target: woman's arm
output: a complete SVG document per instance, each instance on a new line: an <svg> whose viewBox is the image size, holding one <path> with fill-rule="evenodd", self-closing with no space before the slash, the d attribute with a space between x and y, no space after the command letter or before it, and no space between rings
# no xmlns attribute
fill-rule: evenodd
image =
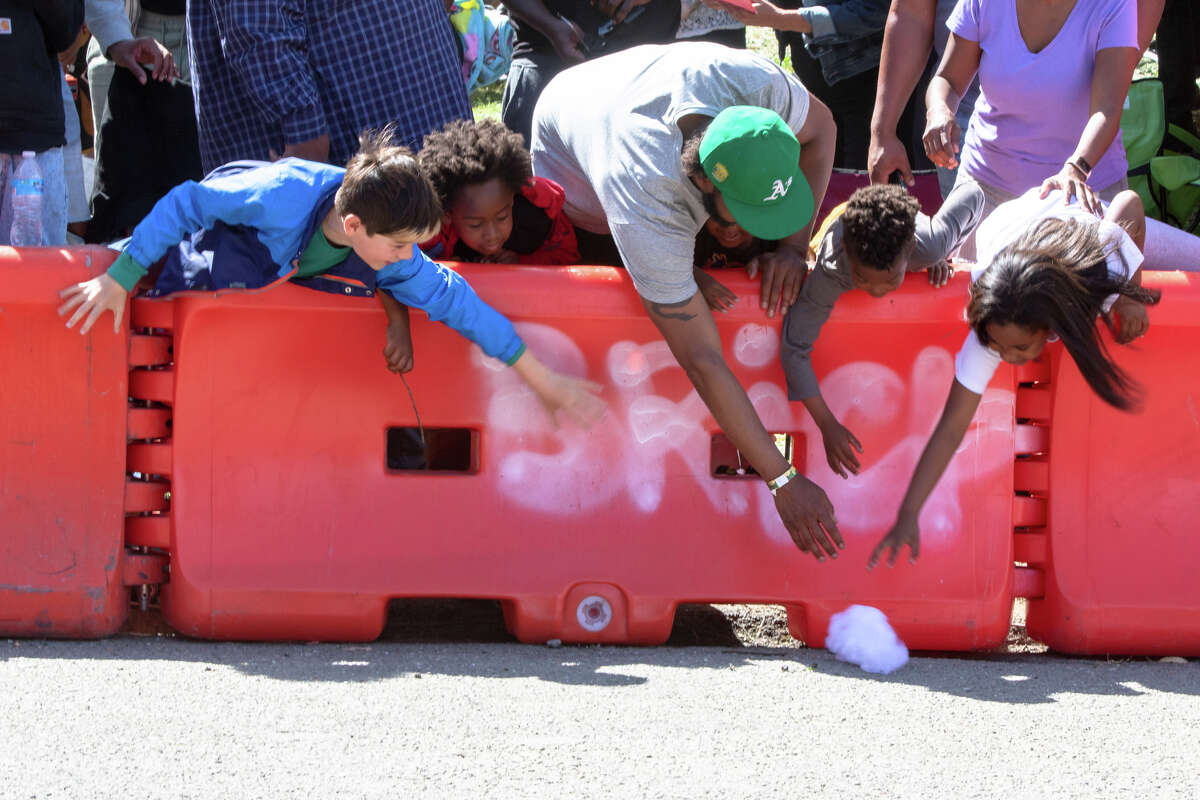
<svg viewBox="0 0 1200 800"><path fill-rule="evenodd" d="M927 155L936 165L946 168L955 168L958 164L957 154L960 150L962 134L955 115L963 94L979 69L981 50L979 42L966 39L951 32L942 60L934 77L930 82L926 94L927 118L923 141Z"/></svg>
<svg viewBox="0 0 1200 800"><path fill-rule="evenodd" d="M717 0L704 0L707 5L729 12L731 16L744 24L806 34L817 40L835 36L850 38L864 37L878 32L885 24L889 4L888 0L849 0L829 5L813 5L795 9L782 8L767 0L751 0L754 11L749 12L739 7L724 4Z"/></svg>
<svg viewBox="0 0 1200 800"><path fill-rule="evenodd" d="M898 513L897 521L872 552L868 562L868 569L874 568L883 550L891 548L887 565L893 566L899 550L906 544L910 549L910 563L919 556L919 532L918 521L921 509L944 472L963 439L982 397L963 386L957 379L953 383L941 417L920 457Z"/></svg>
<svg viewBox="0 0 1200 800"><path fill-rule="evenodd" d="M1096 56L1090 94L1090 115L1074 151L1064 164L1059 173L1046 179L1041 186L1041 197L1045 197L1053 189L1064 189L1067 203L1076 196L1088 211L1098 215L1103 212L1099 197L1086 183L1092 168L1111 146L1119 127L1122 109L1139 56L1137 49L1126 47L1114 47L1100 50Z"/></svg>

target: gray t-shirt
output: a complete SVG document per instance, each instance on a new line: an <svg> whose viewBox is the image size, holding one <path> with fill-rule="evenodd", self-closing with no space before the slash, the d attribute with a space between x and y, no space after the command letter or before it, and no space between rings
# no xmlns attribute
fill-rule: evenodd
<svg viewBox="0 0 1200 800"><path fill-rule="evenodd" d="M692 274L695 237L707 216L700 193L681 167L682 134L677 122L691 113L713 117L730 105L752 105L775 110L795 133L803 127L809 108L809 93L795 77L769 61L751 53L702 42L639 46L578 65L558 74L543 91L535 110L531 150L534 174L557 182L565 189L567 215L576 226L597 233L610 232L640 295L651 302L672 303L687 300L698 290Z"/></svg>
<svg viewBox="0 0 1200 800"><path fill-rule="evenodd" d="M798 300L789 309L782 325L781 358L784 368L789 400L795 401L820 395L819 385L810 358L814 344L837 299L845 292L854 288L853 277L845 253L842 222L839 218L829 228L818 247L815 265L805 280ZM913 247L909 255L908 272L923 270L949 257L969 234L981 223L984 206L984 193L973 180L957 184L933 218L917 213Z"/></svg>

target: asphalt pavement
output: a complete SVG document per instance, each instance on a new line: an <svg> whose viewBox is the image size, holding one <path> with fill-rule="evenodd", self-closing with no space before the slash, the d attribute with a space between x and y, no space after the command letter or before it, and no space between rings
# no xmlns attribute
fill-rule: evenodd
<svg viewBox="0 0 1200 800"><path fill-rule="evenodd" d="M868 675L821 650L720 647L551 647L496 643L444 644L375 643L367 645L207 643L174 638L124 637L94 642L0 641L0 798L561 798L930 798L1200 797L1200 663L1065 658L1047 654L916 658L890 677Z"/></svg>

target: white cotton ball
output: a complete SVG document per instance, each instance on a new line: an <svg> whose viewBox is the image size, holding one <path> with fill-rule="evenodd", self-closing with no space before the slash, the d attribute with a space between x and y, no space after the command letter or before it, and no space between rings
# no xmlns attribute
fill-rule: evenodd
<svg viewBox="0 0 1200 800"><path fill-rule="evenodd" d="M856 665L868 672L888 675L908 662L908 650L890 626L885 615L877 608L861 605L852 605L831 618L825 642L827 649L839 659Z"/></svg>

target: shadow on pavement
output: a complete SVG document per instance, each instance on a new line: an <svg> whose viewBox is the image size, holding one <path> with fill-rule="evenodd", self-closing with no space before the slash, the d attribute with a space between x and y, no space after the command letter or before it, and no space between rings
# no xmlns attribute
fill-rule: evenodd
<svg viewBox="0 0 1200 800"><path fill-rule="evenodd" d="M1197 663L1176 664L1144 659L1109 660L1063 657L1049 654L919 655L891 676L874 676L833 658L826 650L707 646L622 647L521 645L508 642L420 642L380 641L362 644L205 642L175 637L119 637L97 641L0 640L0 658L138 660L204 664L205 670L233 669L247 675L296 682L366 682L404 678L417 680L430 675L533 679L566 685L625 687L648 684L647 667L726 671L775 665L803 690L807 678L813 691L822 691L821 683L833 679L898 684L925 688L931 692L987 702L1014 704L1052 703L1059 694L1086 694L1136 697L1150 691L1200 696L1200 674Z"/></svg>

